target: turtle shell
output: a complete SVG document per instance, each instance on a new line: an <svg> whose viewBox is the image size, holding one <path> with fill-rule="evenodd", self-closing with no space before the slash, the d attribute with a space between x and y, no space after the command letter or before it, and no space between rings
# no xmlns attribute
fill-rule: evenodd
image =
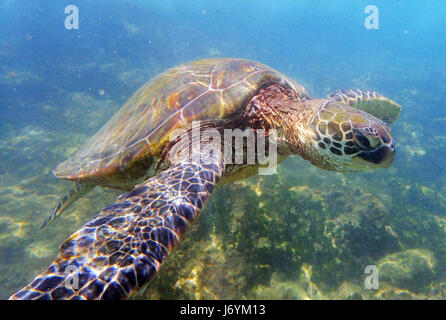
<svg viewBox="0 0 446 320"><path fill-rule="evenodd" d="M238 116L249 98L253 96L261 86L267 83L278 83L289 86L296 91L299 96L307 96L306 90L300 85L274 70L257 62L241 59L217 58L195 61L172 68L158 75L138 89L113 117L73 156L60 164L53 171L56 177L77 181L94 180L114 176L119 180L122 173L143 160L160 154L169 140L169 134L174 130L190 126L192 121L228 119Z"/></svg>

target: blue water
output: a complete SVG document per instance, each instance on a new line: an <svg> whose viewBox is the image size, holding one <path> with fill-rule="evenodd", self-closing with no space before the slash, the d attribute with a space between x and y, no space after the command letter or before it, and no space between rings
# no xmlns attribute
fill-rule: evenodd
<svg viewBox="0 0 446 320"><path fill-rule="evenodd" d="M312 97L322 97L333 90L354 87L376 90L401 104L403 108L400 120L392 126L393 135L398 143L397 157L391 169L353 175L344 175L317 170L298 159L289 160L282 165L282 186L305 185L323 194L341 188L348 190L359 187L373 199L380 199L387 208L388 222L400 241L399 248L378 248L368 254L367 259L383 259L386 255L414 249L430 250L435 258L435 268L427 285L414 275L412 286L389 280L392 285L429 298L446 298L427 289L430 283L441 289L446 279L446 156L446 107L446 41L446 4L442 1L387 0L361 1L306 1L302 0L270 1L263 0L185 1L59 1L41 0L25 1L1 0L0 5L0 135L2 147L0 154L0 298L6 298L29 281L55 257L58 244L81 226L116 194L95 193L82 205L92 211L78 216L69 214L46 233L37 233L36 229L57 200L58 192L70 186L51 177L50 170L67 157L100 128L140 85L167 68L189 61L209 57L239 57L259 61L293 78L306 87ZM66 30L64 8L70 3L79 7L79 30ZM379 29L365 29L364 22L368 15L363 10L371 4L379 8ZM33 254L33 243L42 244L46 249ZM353 194L344 201L357 205L359 200ZM320 275L313 281L323 288L324 277ZM355 281L360 284L363 271L359 270ZM331 284L333 291L345 279ZM329 207L335 194L325 199ZM103 197L103 202L95 203L95 197ZM302 241L312 245L310 236ZM267 286L271 279L265 279L261 284ZM273 272L282 272L280 264ZM309 264L317 265L316 261L305 261ZM300 206L297 199L293 206Z"/></svg>

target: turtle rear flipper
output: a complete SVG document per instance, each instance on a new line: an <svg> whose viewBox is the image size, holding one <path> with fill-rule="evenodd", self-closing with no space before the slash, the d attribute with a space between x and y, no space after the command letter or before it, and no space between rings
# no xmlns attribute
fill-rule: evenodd
<svg viewBox="0 0 446 320"><path fill-rule="evenodd" d="M123 299L152 279L164 260L202 208L222 175L224 169L223 160L217 159L202 161L181 161L154 177L137 186L132 191L119 196L117 202L102 209L101 213L74 234L61 245L59 256L47 270L38 276L27 286L9 298L11 299Z"/></svg>
<svg viewBox="0 0 446 320"><path fill-rule="evenodd" d="M395 122L399 117L401 110L401 106L395 102L374 91L358 89L347 89L345 90L339 90L329 94L326 98L362 110L375 116L376 117L389 123Z"/></svg>
<svg viewBox="0 0 446 320"><path fill-rule="evenodd" d="M58 216L61 214L74 203L85 195L95 187L95 185L90 183L82 183L76 182L69 192L65 194L61 199L56 207L49 215L45 221L42 225L39 230L41 230L54 220Z"/></svg>

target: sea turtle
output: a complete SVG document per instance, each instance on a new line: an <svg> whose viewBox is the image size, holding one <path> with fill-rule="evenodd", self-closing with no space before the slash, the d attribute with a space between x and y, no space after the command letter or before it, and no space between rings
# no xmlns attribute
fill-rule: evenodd
<svg viewBox="0 0 446 320"><path fill-rule="evenodd" d="M388 167L394 159L395 146L388 123L395 121L400 113L400 105L375 92L357 89L337 91L322 99L310 99L304 87L269 67L253 61L229 58L219 58L195 61L167 70L142 86L106 124L73 156L57 166L54 172L56 177L72 180L76 183L72 191L63 198L50 220L95 185L127 190L114 204L109 205L61 245L59 255L46 271L37 276L31 283L13 295L11 299L114 299L125 298L151 280L169 253L205 204L217 184L223 180L236 180L257 173L261 168L259 143L254 156L254 162L249 162L251 149L231 138L228 143L218 136L240 129L242 133L253 132L257 143L262 140L269 146L275 146L280 160L290 155L298 155L322 169L346 172ZM235 163L231 153L241 152L243 161ZM203 134L213 132L203 139Z"/></svg>

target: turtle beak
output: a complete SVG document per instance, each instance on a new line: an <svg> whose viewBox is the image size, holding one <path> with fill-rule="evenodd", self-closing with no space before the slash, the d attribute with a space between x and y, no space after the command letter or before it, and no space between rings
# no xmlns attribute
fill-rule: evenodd
<svg viewBox="0 0 446 320"><path fill-rule="evenodd" d="M365 150L360 153L356 156L367 162L372 166L376 168L387 168L393 163L395 156L395 145L392 141L392 145L385 145L378 148L374 150Z"/></svg>

